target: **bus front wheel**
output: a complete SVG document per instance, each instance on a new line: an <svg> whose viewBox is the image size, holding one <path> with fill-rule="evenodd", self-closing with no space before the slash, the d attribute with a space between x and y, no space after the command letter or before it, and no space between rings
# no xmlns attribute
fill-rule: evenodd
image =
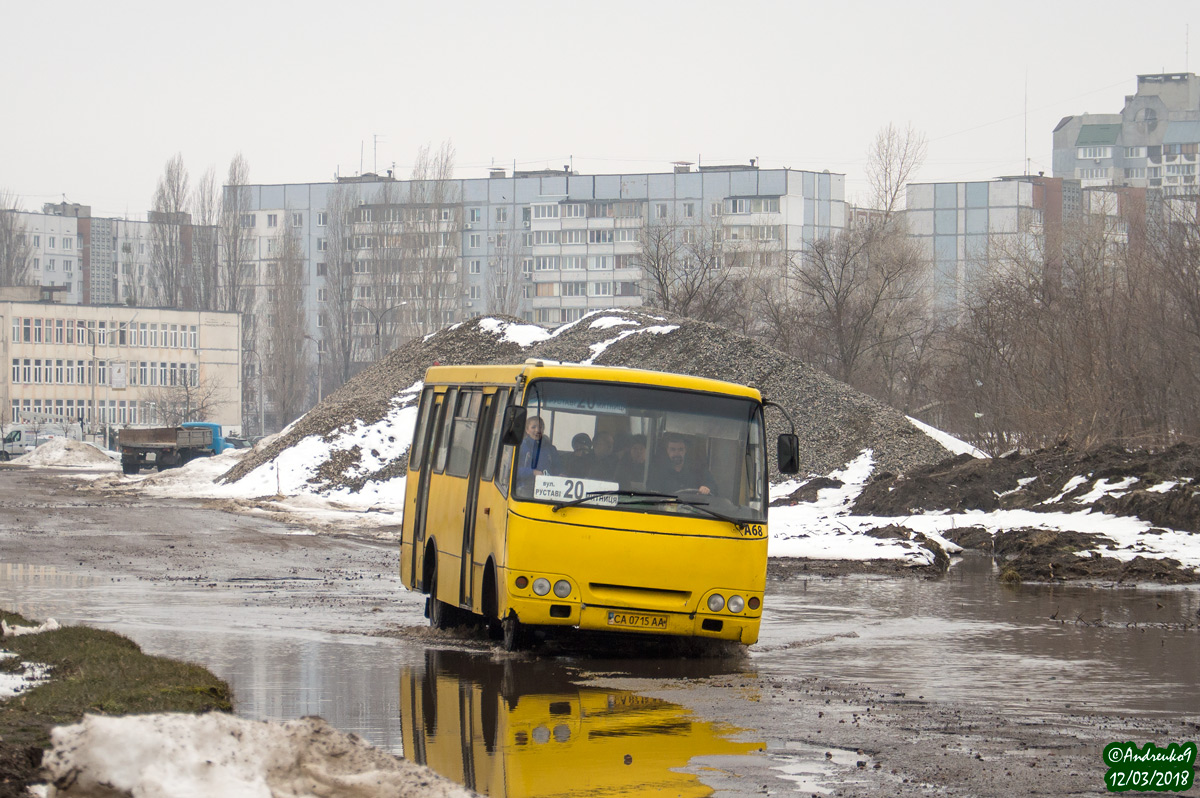
<svg viewBox="0 0 1200 798"><path fill-rule="evenodd" d="M513 652L526 647L528 640L528 628L521 623L516 613L510 610L502 622L503 640L503 646L506 651Z"/></svg>

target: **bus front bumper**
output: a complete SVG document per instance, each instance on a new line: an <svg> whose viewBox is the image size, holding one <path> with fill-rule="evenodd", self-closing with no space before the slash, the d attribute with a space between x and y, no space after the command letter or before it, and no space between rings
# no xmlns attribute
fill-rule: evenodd
<svg viewBox="0 0 1200 798"><path fill-rule="evenodd" d="M709 638L734 641L747 645L757 642L761 617L724 613L719 614L670 612L583 605L577 603L522 599L510 596L510 607L515 610L522 623L529 625L574 627L580 630Z"/></svg>

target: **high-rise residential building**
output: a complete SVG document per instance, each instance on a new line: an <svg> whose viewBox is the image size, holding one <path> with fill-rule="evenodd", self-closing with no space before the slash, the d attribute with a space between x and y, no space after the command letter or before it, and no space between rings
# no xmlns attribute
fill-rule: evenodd
<svg viewBox="0 0 1200 798"><path fill-rule="evenodd" d="M370 174L326 183L247 186L250 201L243 222L251 235L254 281L270 290L268 275L286 234L297 237L307 268L306 305L312 335L324 340L333 296L353 304L352 323L367 340L387 321L415 331L431 331L458 320L489 313L508 313L545 326L575 320L590 309L642 305L646 297L645 248L649 239L666 237L682 248L714 241L713 251L777 270L781 285L786 261L800 256L807 244L845 227L844 175L787 169L762 169L753 164L693 167L681 162L669 173L583 175L568 169L510 173L496 168L487 177L413 182ZM353 294L335 280L334 260L352 264ZM368 345L356 357L371 360L377 353ZM380 279L379 270L397 276L393 283Z"/></svg>
<svg viewBox="0 0 1200 798"><path fill-rule="evenodd" d="M193 226L186 215L177 220L156 220L152 212L148 221L93 217L90 206L73 203L46 203L41 213L8 210L2 212L13 214L26 239L31 245L26 280L31 285L65 288L58 300L78 304L156 304L150 282L155 246L156 227L176 226L181 244L181 256L183 271L190 271L199 259L195 250L216 235L211 228Z"/></svg>
<svg viewBox="0 0 1200 798"><path fill-rule="evenodd" d="M910 237L919 244L932 266L936 303L947 310L962 306L974 281L989 275L1003 259L1034 258L1050 264L1061 258L1064 236L1073 223L1083 220L1102 221L1110 244L1134 243L1144 221L1156 212L1155 193L1140 188L1118 187L1084 188L1078 180L1025 175L985 181L908 184L905 217Z"/></svg>
<svg viewBox="0 0 1200 798"><path fill-rule="evenodd" d="M1135 94L1126 96L1124 107L1119 113L1087 114L1063 117L1053 132L1053 173L1055 177L1078 180L1084 188L1098 186L1125 186L1160 189L1165 197L1199 196L1198 165L1200 158L1200 77L1193 73L1139 74Z"/></svg>

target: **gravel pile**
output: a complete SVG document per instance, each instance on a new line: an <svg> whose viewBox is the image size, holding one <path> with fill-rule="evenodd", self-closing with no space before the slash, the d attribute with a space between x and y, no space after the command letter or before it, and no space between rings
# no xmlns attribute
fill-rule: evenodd
<svg viewBox="0 0 1200 798"><path fill-rule="evenodd" d="M845 466L864 449L873 449L876 471L901 473L948 458L952 454L933 438L915 427L899 412L777 351L719 326L684 318L635 310L616 310L594 313L550 332L508 317L472 319L396 350L328 397L261 451L252 452L221 478L233 482L311 435L331 442L339 433L357 424L376 424L396 408L416 401L417 392L402 393L422 379L426 368L434 364L519 363L531 358L637 368L702 376L746 384L760 389L766 399L782 405L794 421L801 444L801 473L825 474ZM346 455L330 451L330 465L320 471L320 487L361 487L363 474L342 483L332 462ZM368 479L396 478L404 474L405 456L371 474ZM767 410L770 439L789 427L778 411Z"/></svg>

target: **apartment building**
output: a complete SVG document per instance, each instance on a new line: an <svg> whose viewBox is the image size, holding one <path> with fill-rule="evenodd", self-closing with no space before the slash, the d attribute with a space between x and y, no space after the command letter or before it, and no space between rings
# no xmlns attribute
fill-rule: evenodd
<svg viewBox="0 0 1200 798"><path fill-rule="evenodd" d="M11 211L31 246L27 275L28 284L49 287L63 287L59 301L77 304L144 304L152 299L149 283L151 265L154 255L154 228L157 221L152 212L148 221L93 217L90 206L63 202L44 204L42 213ZM172 222L178 227L184 270L199 260L197 248L216 241L213 228L194 226L186 215Z"/></svg>
<svg viewBox="0 0 1200 798"><path fill-rule="evenodd" d="M1166 197L1200 197L1198 170L1200 166L1200 77L1193 73L1139 74L1135 94L1126 96L1124 106L1119 113L1086 114L1063 117L1053 132L1053 173L1055 177L1078 180L1084 188L1100 186L1125 186L1160 189Z"/></svg>
<svg viewBox="0 0 1200 798"><path fill-rule="evenodd" d="M1162 212L1157 193L1140 188L1104 186L1085 188L1079 180L1024 175L985 181L908 184L905 216L910 237L918 243L932 266L937 305L946 309L962 306L973 281L990 274L1000 260L1007 258L1032 257L1051 262L1062 256L1063 236L1070 225L1087 220L1103 224L1108 242L1115 247L1140 242L1146 220Z"/></svg>
<svg viewBox="0 0 1200 798"><path fill-rule="evenodd" d="M167 414L166 404L203 405L208 420L231 426L241 426L241 373L240 324L238 314L117 306L66 304L40 299L54 293L32 286L0 289L0 401L0 418L6 423L23 420L54 421L82 421L85 429L156 424Z"/></svg>
<svg viewBox="0 0 1200 798"><path fill-rule="evenodd" d="M586 175L568 169L524 172L491 171L487 177L449 180L432 192L429 182L408 181L370 174L324 183L248 186L250 211L243 219L251 238L255 274L262 285L285 231L298 235L307 267L306 307L313 335L321 339L322 306L329 294L328 262L339 238L348 238L356 276L354 325L367 333L376 330L381 314L394 310L387 320L415 324L430 308L417 309L420 291L438 293L434 327L482 314L504 312L547 326L575 320L590 309L641 305L644 300L643 239L648 233L669 228L684 242L712 234L726 255L752 250L758 260L777 264L781 285L785 259L800 256L806 244L841 230L846 222L844 175L787 169L760 169L755 164L701 166L678 162L670 172ZM388 295L380 298L371 280L372 263L391 238L416 240L404 246L423 250L410 261L445 274L435 284L417 279L410 285L387 286ZM344 202L345 193L352 194L351 230L335 231L330 202ZM388 224L403 232L392 237Z"/></svg>

